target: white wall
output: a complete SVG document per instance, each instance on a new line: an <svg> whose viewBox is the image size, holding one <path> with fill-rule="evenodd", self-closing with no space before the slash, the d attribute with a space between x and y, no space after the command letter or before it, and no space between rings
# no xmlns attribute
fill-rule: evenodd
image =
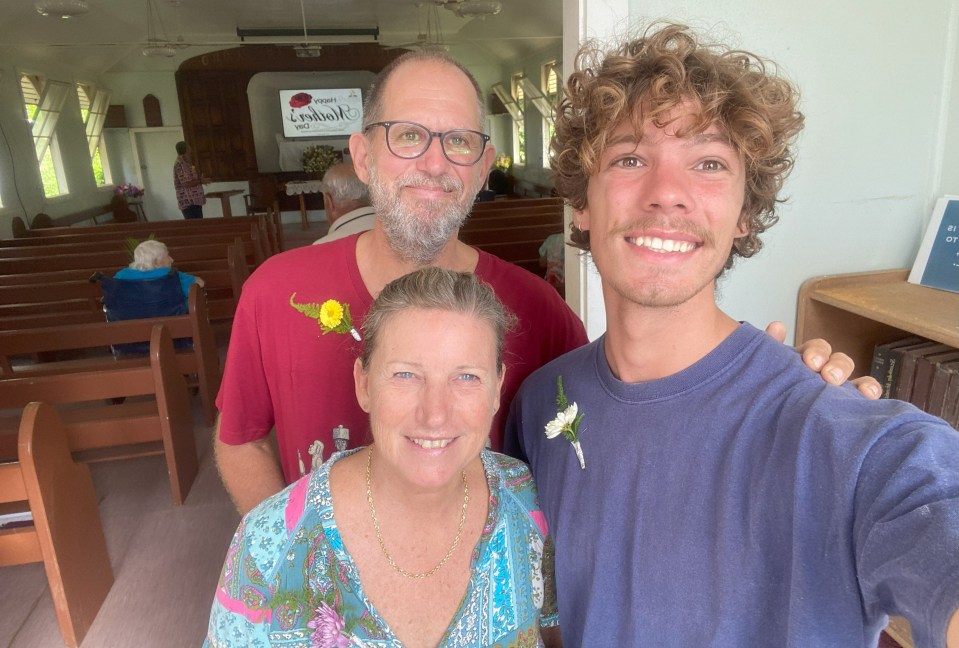
<svg viewBox="0 0 959 648"><path fill-rule="evenodd" d="M888 2L810 0L800 3L770 3L757 0L719 0L711 4L677 0L564 0L565 11L579 20L580 31L599 36L621 31L617 24L665 18L704 28L720 40L775 60L801 90L806 127L799 143L797 166L783 193L791 199L780 210L781 221L764 235L765 248L756 258L741 261L720 285L722 307L732 316L762 326L774 319L784 320L793 334L797 293L802 281L816 275L910 266L936 196L945 193L959 193L959 68L956 42L959 37L959 0L892 1ZM598 287L592 283L585 291L587 323L600 321ZM566 48L578 34L564 25ZM589 327L592 338L602 329Z"/></svg>
<svg viewBox="0 0 959 648"><path fill-rule="evenodd" d="M44 195L41 178L36 162L30 126L26 119L19 87L19 73L40 74L50 79L74 84L79 81L96 83L96 79L76 77L74 72L64 67L41 69L31 66L29 61L10 55L0 59L0 195L4 203L0 211L0 237L11 237L10 223L14 217L28 215L27 222L36 214L42 211L53 216L108 203L112 195L110 188L101 188L96 186L90 161L76 91L69 92L57 126L57 136L68 194L47 199Z"/></svg>

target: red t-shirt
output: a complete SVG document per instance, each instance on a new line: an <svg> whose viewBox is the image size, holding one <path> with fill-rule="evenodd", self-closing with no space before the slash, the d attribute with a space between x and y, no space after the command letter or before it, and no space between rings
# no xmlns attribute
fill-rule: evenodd
<svg viewBox="0 0 959 648"><path fill-rule="evenodd" d="M324 443L324 460L334 451L332 429L340 425L349 429L349 448L369 443L368 415L356 403L352 370L362 345L348 334L322 333L318 321L294 308L294 304L321 304L331 298L349 306L355 328L359 331L373 299L362 280L356 260L356 234L321 246L305 246L271 257L245 282L233 326L217 407L221 411L220 439L227 444L240 444L266 437L275 424L281 462L287 484L300 477L300 461L307 472L310 468L309 446L317 439ZM493 450L499 450L509 405L523 380L535 369L588 341L582 323L551 286L535 275L481 251L475 274L491 285L501 301L519 320L504 344L504 361L507 368L498 412L494 418L491 440Z"/></svg>

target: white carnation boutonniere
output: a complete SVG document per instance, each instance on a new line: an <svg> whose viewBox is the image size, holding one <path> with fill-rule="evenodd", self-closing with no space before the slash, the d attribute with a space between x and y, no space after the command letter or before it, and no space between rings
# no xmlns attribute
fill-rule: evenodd
<svg viewBox="0 0 959 648"><path fill-rule="evenodd" d="M545 429L547 438L552 439L561 435L571 443L578 459L581 469L585 469L585 462L578 436L579 426L585 414L578 412L578 405L574 402L570 404L564 392L562 376L557 376L557 396L556 400L558 409L557 416L546 424Z"/></svg>

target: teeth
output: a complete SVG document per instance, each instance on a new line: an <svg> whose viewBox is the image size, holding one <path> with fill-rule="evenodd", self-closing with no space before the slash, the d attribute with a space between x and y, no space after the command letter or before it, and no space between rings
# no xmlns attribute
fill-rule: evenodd
<svg viewBox="0 0 959 648"><path fill-rule="evenodd" d="M425 449L445 448L451 441L448 439L437 439L433 440L425 439L414 439L412 441Z"/></svg>
<svg viewBox="0 0 959 648"><path fill-rule="evenodd" d="M636 245L644 247L653 251L664 253L673 252L677 252L684 253L693 250L696 246L695 244L687 241L666 240L656 237L642 236L644 237L630 238L626 240Z"/></svg>

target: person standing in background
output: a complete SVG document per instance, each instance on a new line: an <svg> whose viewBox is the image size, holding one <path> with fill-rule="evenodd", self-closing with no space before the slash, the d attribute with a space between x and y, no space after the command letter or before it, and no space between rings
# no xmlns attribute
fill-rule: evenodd
<svg viewBox="0 0 959 648"><path fill-rule="evenodd" d="M178 156L174 164L174 184L178 206L185 219L196 219L203 218L203 209L206 199L202 185L209 181L199 175L195 167L189 159L189 147L185 141L181 141L176 144L176 149Z"/></svg>

